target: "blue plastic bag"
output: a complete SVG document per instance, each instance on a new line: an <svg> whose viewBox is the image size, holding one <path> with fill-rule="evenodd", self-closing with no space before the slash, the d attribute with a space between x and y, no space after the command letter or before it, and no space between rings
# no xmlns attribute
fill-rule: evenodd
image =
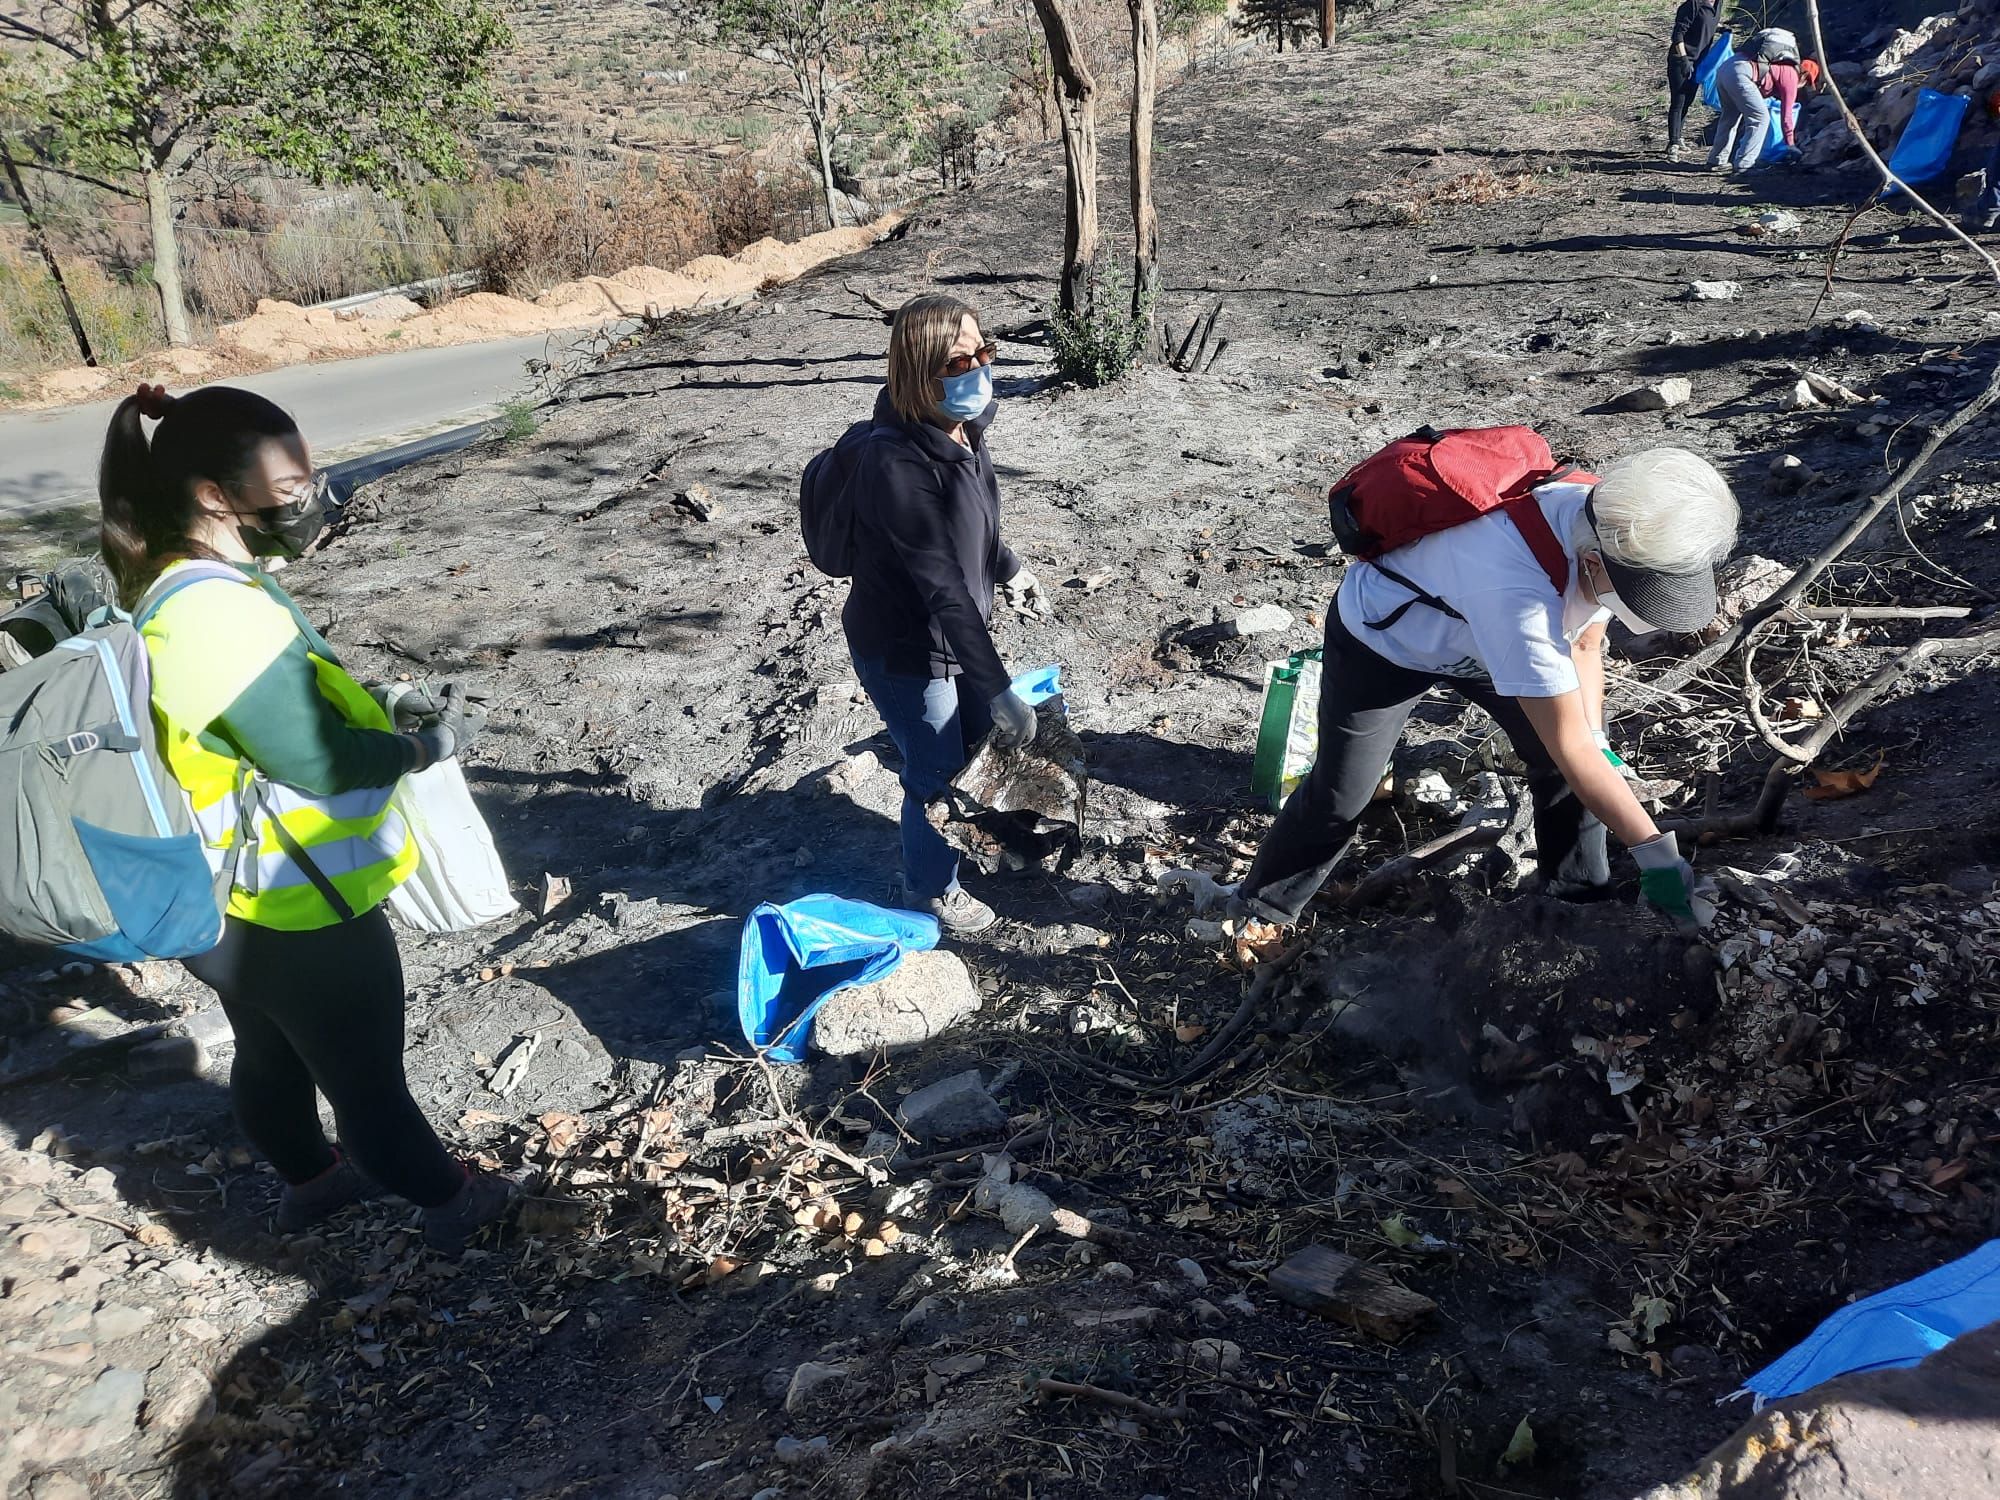
<svg viewBox="0 0 2000 1500"><path fill-rule="evenodd" d="M1722 66L1733 54L1733 43L1730 33L1724 31L1719 34L1710 48L1697 62L1694 77L1700 88L1702 101L1711 109L1720 109L1719 78Z"/></svg>
<svg viewBox="0 0 2000 1500"><path fill-rule="evenodd" d="M1756 1395L1758 1404L1792 1395L1840 1375L1914 1365L1961 1334L2000 1321L2000 1240L1994 1240L1960 1259L1835 1312L1798 1346L1749 1378L1744 1387Z"/></svg>
<svg viewBox="0 0 2000 1500"><path fill-rule="evenodd" d="M760 904L745 921L739 955L738 994L739 1019L747 1041L776 1062L802 1062L812 1015L830 994L881 979L896 968L907 953L933 950L939 941L939 926L930 915L884 908L827 894L815 894L781 905Z"/></svg>
<svg viewBox="0 0 2000 1500"><path fill-rule="evenodd" d="M1777 160L1786 150L1782 122L1782 104L1777 98L1767 100L1768 121L1765 141L1759 155L1759 162L1771 162Z"/></svg>
<svg viewBox="0 0 2000 1500"><path fill-rule="evenodd" d="M1947 171L1971 100L1968 96L1921 90L1918 103L1888 161L1890 171L1904 182L1914 186L1936 179ZM1896 189L1885 189L1884 196L1892 195Z"/></svg>

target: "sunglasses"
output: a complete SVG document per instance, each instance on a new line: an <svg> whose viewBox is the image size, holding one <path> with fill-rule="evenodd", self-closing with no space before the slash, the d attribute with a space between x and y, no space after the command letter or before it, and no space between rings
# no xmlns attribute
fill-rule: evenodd
<svg viewBox="0 0 2000 1500"><path fill-rule="evenodd" d="M958 377L967 374L976 366L990 366L997 352L997 342L988 341L970 354L955 356L948 360L940 372L941 377Z"/></svg>

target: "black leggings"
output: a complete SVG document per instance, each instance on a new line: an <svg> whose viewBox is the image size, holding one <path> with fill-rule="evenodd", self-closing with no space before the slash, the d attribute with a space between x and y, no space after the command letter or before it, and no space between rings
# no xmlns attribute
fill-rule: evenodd
<svg viewBox="0 0 2000 1500"><path fill-rule="evenodd" d="M1687 113L1701 92L1695 78L1695 59L1685 59L1669 56L1667 68L1669 96L1668 137L1670 146L1682 146Z"/></svg>
<svg viewBox="0 0 2000 1500"><path fill-rule="evenodd" d="M379 908L349 922L310 931L280 931L228 917L219 946L185 963L191 973L215 990L236 1034L231 1097L241 1130L288 1184L304 1183L326 1171L337 1160L321 1126L315 1090L331 1103L344 1149L364 1172L387 1189L426 1208L442 1205L462 1187L465 1171L448 1153L409 1091L403 1069L405 991L399 954L386 914Z"/></svg>
<svg viewBox="0 0 2000 1500"><path fill-rule="evenodd" d="M1516 699L1498 694L1489 683L1416 671L1393 664L1351 634L1339 618L1337 600L1329 604L1325 631L1316 759L1308 775L1286 801L1238 891L1258 914L1276 922L1294 923L1341 859L1390 762L1398 740L1416 702L1434 685L1448 685L1489 713L1506 733L1528 770L1527 783L1533 804L1538 867L1544 879L1569 887L1599 887L1609 882L1606 830L1571 790Z"/></svg>

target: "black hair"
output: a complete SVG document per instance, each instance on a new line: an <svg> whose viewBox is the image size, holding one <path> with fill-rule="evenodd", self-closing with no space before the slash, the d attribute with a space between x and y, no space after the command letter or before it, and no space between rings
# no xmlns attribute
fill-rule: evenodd
<svg viewBox="0 0 2000 1500"><path fill-rule="evenodd" d="M110 421L99 472L100 549L118 587L121 602L129 608L169 563L183 557L211 555L191 537L197 515L194 488L203 478L229 489L243 482L264 442L295 436L299 430L293 418L273 402L247 390L220 385L203 387L175 399L158 387L144 386L119 404ZM159 419L149 442L142 416Z"/></svg>

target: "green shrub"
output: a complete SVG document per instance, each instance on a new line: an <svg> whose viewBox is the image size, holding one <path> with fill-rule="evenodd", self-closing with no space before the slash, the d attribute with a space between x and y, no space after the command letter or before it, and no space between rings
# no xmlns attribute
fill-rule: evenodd
<svg viewBox="0 0 2000 1500"><path fill-rule="evenodd" d="M1051 344L1056 367L1062 378L1086 387L1098 387L1116 381L1144 356L1152 325L1150 303L1133 312L1130 277L1115 264L1091 272L1085 308L1073 314L1056 307L1050 316Z"/></svg>

